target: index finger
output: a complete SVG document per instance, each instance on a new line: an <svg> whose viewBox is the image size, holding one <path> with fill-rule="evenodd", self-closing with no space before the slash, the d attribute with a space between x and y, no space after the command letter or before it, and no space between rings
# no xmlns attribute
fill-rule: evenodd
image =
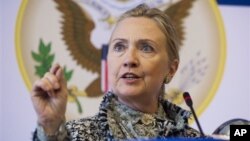
<svg viewBox="0 0 250 141"><path fill-rule="evenodd" d="M50 73L55 75L57 71L60 67L61 66L57 63L50 68Z"/></svg>

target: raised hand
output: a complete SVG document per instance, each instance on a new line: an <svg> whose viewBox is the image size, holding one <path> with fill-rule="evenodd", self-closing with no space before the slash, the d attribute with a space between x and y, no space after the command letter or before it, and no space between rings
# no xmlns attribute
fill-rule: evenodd
<svg viewBox="0 0 250 141"><path fill-rule="evenodd" d="M64 121L65 117L66 108L68 91L67 90L67 86L66 81L64 78L63 68L59 65L57 64L53 66L52 67L49 72L46 73L43 78L40 79L35 82L32 89L31 96L32 102L38 117L38 124L40 124L44 129L46 133L53 134L58 128L60 124Z"/></svg>

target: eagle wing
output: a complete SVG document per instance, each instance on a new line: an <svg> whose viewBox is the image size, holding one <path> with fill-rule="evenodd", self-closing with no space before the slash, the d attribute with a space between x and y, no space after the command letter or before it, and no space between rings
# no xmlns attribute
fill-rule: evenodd
<svg viewBox="0 0 250 141"><path fill-rule="evenodd" d="M168 8L163 11L170 17L170 18L173 22L177 31L177 35L179 38L181 46L183 44L184 36L185 32L184 34L183 19L189 15L189 10L192 6L192 5L195 0L182 0L174 4Z"/></svg>
<svg viewBox="0 0 250 141"><path fill-rule="evenodd" d="M84 10L76 3L72 0L54 0L58 5L58 10L63 14L62 29L63 38L67 45L67 48L70 52L73 57L80 66L92 72L100 74L101 50L95 48L90 39L91 37L91 32L94 28L95 27L94 23L88 16Z"/></svg>

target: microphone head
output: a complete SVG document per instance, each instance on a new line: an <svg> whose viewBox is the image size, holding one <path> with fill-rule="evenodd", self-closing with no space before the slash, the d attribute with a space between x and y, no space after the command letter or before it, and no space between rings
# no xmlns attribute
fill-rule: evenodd
<svg viewBox="0 0 250 141"><path fill-rule="evenodd" d="M183 97L186 103L189 107L192 107L193 103L190 95L188 92L184 92L183 95Z"/></svg>

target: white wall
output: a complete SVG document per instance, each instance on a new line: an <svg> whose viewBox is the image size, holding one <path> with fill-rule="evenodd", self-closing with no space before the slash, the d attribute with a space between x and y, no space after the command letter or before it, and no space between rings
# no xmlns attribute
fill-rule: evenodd
<svg viewBox="0 0 250 141"><path fill-rule="evenodd" d="M1 57L0 55L1 67L0 65L2 78L1 79L2 84L1 85L1 107L0 111L1 115L1 124L0 128L1 132L0 141L26 141L30 140L31 136L31 131L34 129L36 122L34 110L32 108L31 102L29 98L29 94L23 80L22 80L17 63L15 51L15 44L14 40L16 19L19 8L21 1L17 0L5 0L0 2L3 9L3 14L1 11L1 16L3 20L0 24L2 28L0 32L2 33L1 40L3 40L1 48Z"/></svg>
<svg viewBox="0 0 250 141"><path fill-rule="evenodd" d="M223 20L224 20L227 44L227 58L225 68L224 76L222 80L221 84L213 100L201 117L200 116L201 123L204 129L205 133L212 133L215 129L219 125L228 120L235 118L244 118L250 120L250 7L236 6L220 6L220 8Z"/></svg>
<svg viewBox="0 0 250 141"><path fill-rule="evenodd" d="M0 140L2 136L2 127L1 129L2 125L2 111L1 113L2 105L2 94L1 96L2 92L2 60L1 62L2 58L2 45L3 47L2 42L2 37L3 39L2 32L2 28L1 24L2 18L2 4L0 4Z"/></svg>
<svg viewBox="0 0 250 141"><path fill-rule="evenodd" d="M250 7L234 7L224 6L220 8L224 20L227 39L227 56L225 72L221 85L214 99L204 113L200 117L200 121L205 132L205 133L210 134L218 126L225 121L234 118L243 118L250 119L250 79L249 72L250 65L249 61L250 51L249 53L250 45ZM2 7L0 18L0 43L1 47L0 52L0 140L3 141L17 141L15 140L24 141L31 140L31 133L34 129L36 124L36 116L29 97L29 93L21 77L17 63L15 51L15 27L18 10L21 2L18 0L2 0L0 3Z"/></svg>

